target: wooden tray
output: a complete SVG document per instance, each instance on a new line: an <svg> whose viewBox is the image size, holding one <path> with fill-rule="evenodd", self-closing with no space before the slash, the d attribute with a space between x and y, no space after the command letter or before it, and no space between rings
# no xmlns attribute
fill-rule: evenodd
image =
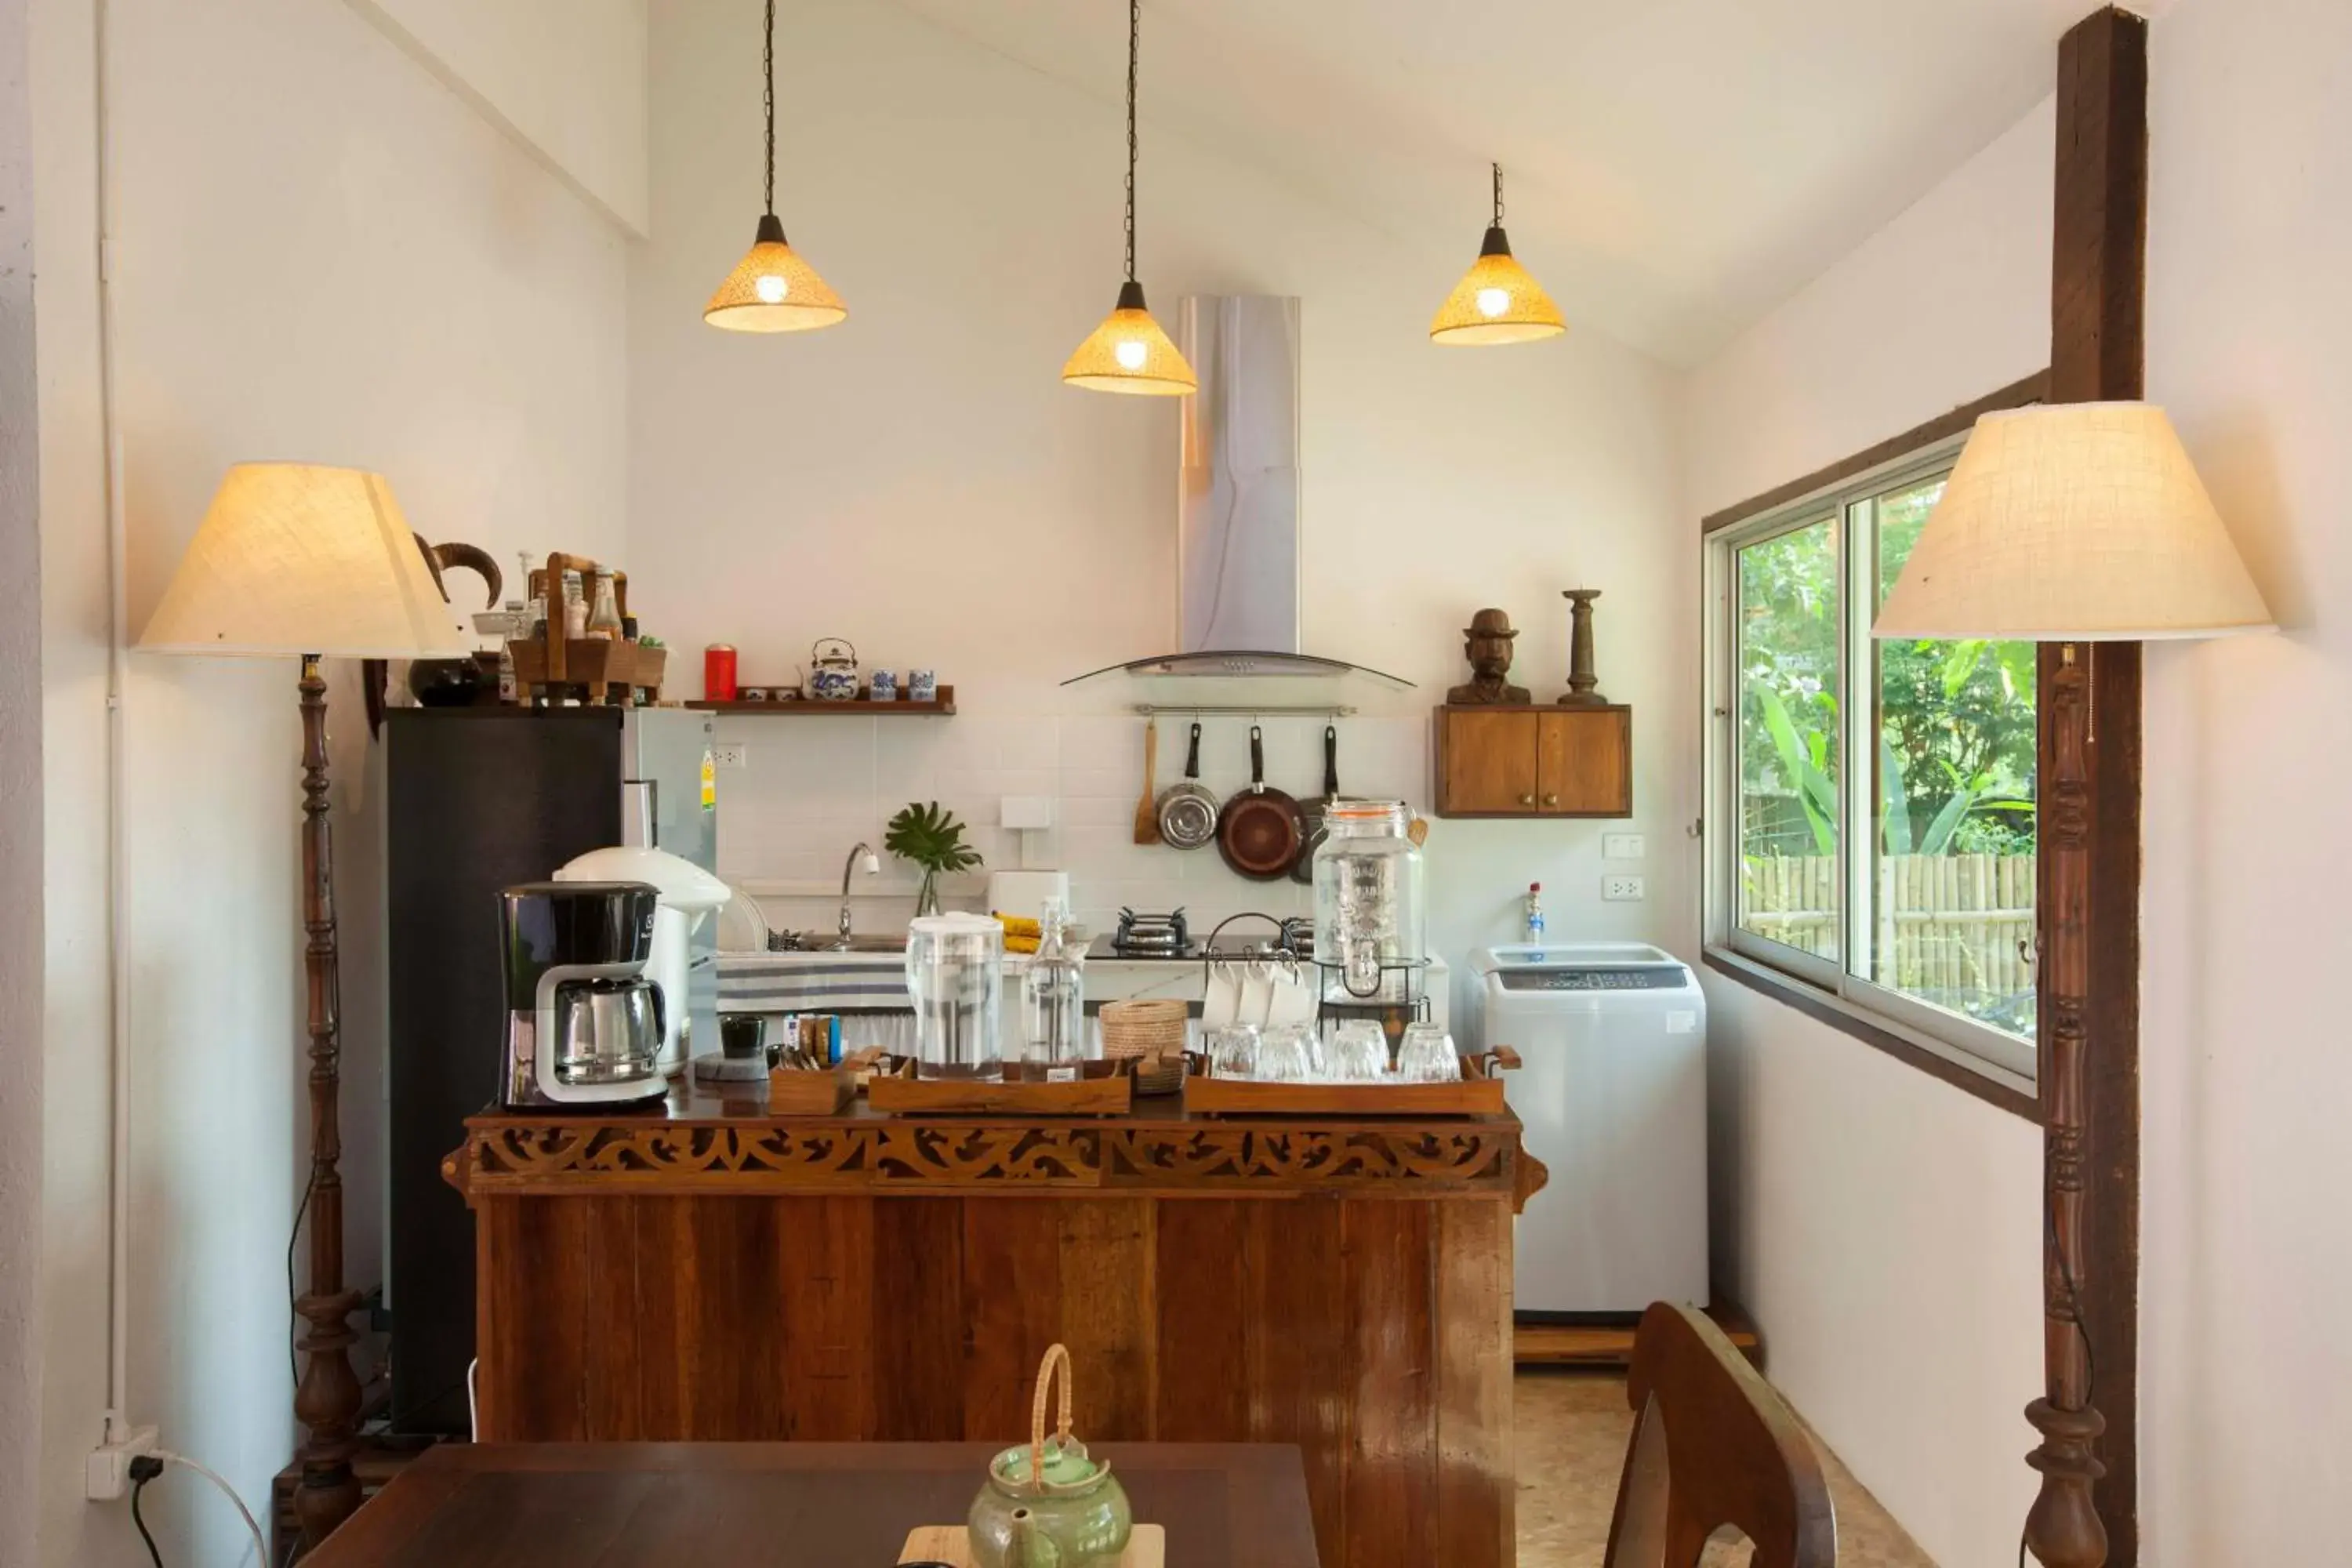
<svg viewBox="0 0 2352 1568"><path fill-rule="evenodd" d="M1213 1115L1374 1116L1482 1116L1501 1114L1507 1108L1504 1086L1496 1072L1517 1068L1521 1058L1507 1046L1479 1057L1463 1056L1463 1080L1455 1083L1273 1083L1211 1077L1204 1068L1183 1081L1183 1103L1185 1111Z"/></svg>
<svg viewBox="0 0 2352 1568"><path fill-rule="evenodd" d="M977 1568L977 1560L971 1552L967 1527L961 1525L919 1527L909 1532L898 1563L938 1562L951 1564L955 1568ZM1118 1560L1117 1568L1165 1568L1165 1528L1155 1524L1135 1524L1132 1529L1129 1543Z"/></svg>
<svg viewBox="0 0 2352 1568"><path fill-rule="evenodd" d="M1129 1062L1099 1059L1080 1064L1082 1078L1055 1083L1024 1077L1019 1064L1006 1064L1003 1080L928 1079L908 1075L877 1075L867 1085L867 1100L876 1110L902 1114L943 1113L1026 1114L1046 1116L1115 1116L1131 1110L1134 1083Z"/></svg>

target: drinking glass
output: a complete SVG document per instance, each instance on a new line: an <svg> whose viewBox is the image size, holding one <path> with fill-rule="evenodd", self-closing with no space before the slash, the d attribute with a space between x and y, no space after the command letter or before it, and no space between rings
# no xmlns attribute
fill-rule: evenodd
<svg viewBox="0 0 2352 1568"><path fill-rule="evenodd" d="M1260 1050L1260 1032L1254 1024L1235 1024L1208 1029L1205 1042L1213 1077L1247 1079L1255 1074Z"/></svg>
<svg viewBox="0 0 2352 1568"><path fill-rule="evenodd" d="M1387 1076L1389 1062L1385 1036L1377 1021L1349 1018L1339 1023L1328 1053L1325 1074L1332 1082L1374 1082Z"/></svg>
<svg viewBox="0 0 2352 1568"><path fill-rule="evenodd" d="M1442 1026L1433 1023L1418 1022L1407 1026L1401 1043L1397 1068L1398 1078L1406 1082L1429 1083L1459 1081L1461 1075L1460 1060L1453 1038Z"/></svg>
<svg viewBox="0 0 2352 1568"><path fill-rule="evenodd" d="M1312 1028L1302 1024L1275 1026L1262 1033L1254 1076L1260 1081L1285 1082L1309 1082L1314 1075L1311 1047Z"/></svg>

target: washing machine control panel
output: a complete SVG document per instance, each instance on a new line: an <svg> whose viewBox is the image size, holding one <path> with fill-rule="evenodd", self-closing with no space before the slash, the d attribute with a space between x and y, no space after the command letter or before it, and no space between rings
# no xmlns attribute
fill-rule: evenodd
<svg viewBox="0 0 2352 1568"><path fill-rule="evenodd" d="M1688 982L1687 971L1680 964L1635 965L1513 969L1496 973L1503 990L1551 992L1623 991L1683 988Z"/></svg>

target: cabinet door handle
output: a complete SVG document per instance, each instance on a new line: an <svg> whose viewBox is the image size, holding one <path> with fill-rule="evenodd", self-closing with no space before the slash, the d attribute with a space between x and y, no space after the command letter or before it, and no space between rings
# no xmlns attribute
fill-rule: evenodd
<svg viewBox="0 0 2352 1568"><path fill-rule="evenodd" d="M1557 794L1547 794L1544 797L1544 804L1548 806L1557 806L1559 803L1559 797Z"/></svg>
<svg viewBox="0 0 2352 1568"><path fill-rule="evenodd" d="M1533 805L1535 802L1534 795L1522 795L1519 798L1519 803L1523 805Z"/></svg>

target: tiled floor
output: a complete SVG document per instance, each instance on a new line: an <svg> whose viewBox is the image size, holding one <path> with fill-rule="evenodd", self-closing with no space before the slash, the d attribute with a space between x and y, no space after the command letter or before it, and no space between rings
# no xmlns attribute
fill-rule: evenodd
<svg viewBox="0 0 2352 1568"><path fill-rule="evenodd" d="M1622 1376L1587 1371L1521 1371L1516 1381L1517 1449L1520 1464L1517 1511L1519 1568L1600 1568L1632 1420ZM1838 1519L1839 1568L1937 1568L1836 1458L1822 1450ZM1748 1562L1750 1548L1711 1548L1706 1568L1734 1568Z"/></svg>

